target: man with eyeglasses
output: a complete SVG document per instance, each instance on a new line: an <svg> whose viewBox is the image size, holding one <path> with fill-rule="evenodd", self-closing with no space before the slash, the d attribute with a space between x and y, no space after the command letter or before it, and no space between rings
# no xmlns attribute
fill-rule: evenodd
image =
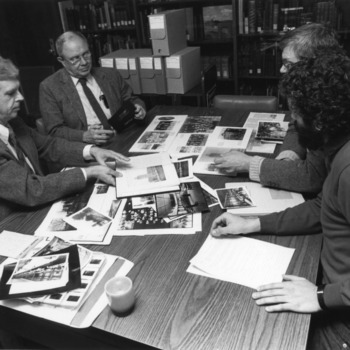
<svg viewBox="0 0 350 350"><path fill-rule="evenodd" d="M127 101L131 101L135 108L135 119L142 120L146 114L144 102L133 95L131 87L126 83L116 69L101 67L92 67L92 59L87 40L83 34L79 32L68 31L62 34L56 41L56 48L58 56L58 61L62 64L63 68L44 80L40 85L40 108L46 131L51 135L61 137L71 141L79 141L108 147L118 131L111 128L108 121L123 105Z"/></svg>
<svg viewBox="0 0 350 350"><path fill-rule="evenodd" d="M234 151L224 154L214 160L217 168L228 175L239 172L248 172L250 180L258 182L265 186L277 188L315 195L320 191L327 173L322 150L308 150L300 141L294 127L294 120L292 120L283 144L281 152L275 159L247 155L242 152ZM297 62L303 59L309 58L314 56L317 49L324 48L340 48L339 44L337 40L335 31L321 24L311 23L302 26L286 33L279 45L282 51L282 65L280 72L285 73Z"/></svg>

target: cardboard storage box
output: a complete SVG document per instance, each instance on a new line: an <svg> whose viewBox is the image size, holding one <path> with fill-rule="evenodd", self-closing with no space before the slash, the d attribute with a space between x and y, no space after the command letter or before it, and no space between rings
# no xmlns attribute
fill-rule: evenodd
<svg viewBox="0 0 350 350"><path fill-rule="evenodd" d="M166 83L165 62L163 57L143 56L139 58L140 62L141 89L143 93L166 94L167 92Z"/></svg>
<svg viewBox="0 0 350 350"><path fill-rule="evenodd" d="M171 10L162 12L148 16L149 22L153 53L156 56L167 56L171 55L187 46L186 35L186 13L184 9L179 9L177 10Z"/></svg>
<svg viewBox="0 0 350 350"><path fill-rule="evenodd" d="M170 56L165 58L166 62L166 71L167 87L168 93L181 94L185 93L197 85L201 83L201 72L200 51L200 47L188 47Z"/></svg>
<svg viewBox="0 0 350 350"><path fill-rule="evenodd" d="M117 69L122 76L129 84L132 88L134 94L141 94L142 90L141 87L141 83L139 61L139 56L152 56L152 49L133 49L129 50L125 49L121 49L110 53L100 58L100 62L101 66L107 67L111 67L113 62L113 67Z"/></svg>

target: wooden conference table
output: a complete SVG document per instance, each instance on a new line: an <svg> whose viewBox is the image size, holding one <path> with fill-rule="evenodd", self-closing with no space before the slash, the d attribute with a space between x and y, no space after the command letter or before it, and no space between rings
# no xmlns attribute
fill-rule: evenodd
<svg viewBox="0 0 350 350"><path fill-rule="evenodd" d="M253 290L244 286L186 273L189 261L198 251L207 236L212 222L222 211L219 206L211 207L210 213L203 213L203 231L192 235L173 235L133 237L114 237L110 246L88 246L89 249L99 250L124 257L135 263L129 275L134 282L137 300L134 311L127 317L119 318L113 315L107 306L90 328L84 329L75 329L2 307L0 309L0 328L9 329L46 346L57 349L150 349L213 350L278 349L299 350L305 348L308 335L310 316L290 313L269 314L255 304L251 297ZM287 273L302 276L314 282L316 278L321 244L321 235L302 235L297 237L255 236L260 239L296 249ZM32 234L46 215L49 206L39 210L11 215L0 223L0 232L4 229L24 233ZM200 107L170 106L157 106L148 113L150 120L154 115L171 114L207 115L219 115L213 110ZM143 127L137 126L123 132L117 149L125 154L136 139L143 132ZM214 188L224 187L225 182L234 181L233 177L209 176L198 176ZM247 113L241 113L235 116L222 118L221 125L229 125L242 126Z"/></svg>

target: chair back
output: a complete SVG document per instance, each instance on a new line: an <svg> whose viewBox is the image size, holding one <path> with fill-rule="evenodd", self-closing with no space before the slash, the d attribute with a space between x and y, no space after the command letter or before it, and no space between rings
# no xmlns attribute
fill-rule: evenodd
<svg viewBox="0 0 350 350"><path fill-rule="evenodd" d="M213 106L219 110L224 113L239 112L258 112L273 113L277 112L278 104L277 97L273 96L267 96L245 95L215 95L213 102Z"/></svg>

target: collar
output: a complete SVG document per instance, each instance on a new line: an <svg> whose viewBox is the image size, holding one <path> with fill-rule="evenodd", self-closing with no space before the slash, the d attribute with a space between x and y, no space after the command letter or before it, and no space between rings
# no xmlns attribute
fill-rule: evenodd
<svg viewBox="0 0 350 350"><path fill-rule="evenodd" d="M7 146L9 143L9 135L10 131L9 128L1 124L0 125L0 140L4 142Z"/></svg>
<svg viewBox="0 0 350 350"><path fill-rule="evenodd" d="M91 72L86 78L86 79L88 83L92 83L93 82L93 78L91 74ZM73 82L76 87L79 82L79 78L78 78L71 76L70 76L73 81Z"/></svg>

